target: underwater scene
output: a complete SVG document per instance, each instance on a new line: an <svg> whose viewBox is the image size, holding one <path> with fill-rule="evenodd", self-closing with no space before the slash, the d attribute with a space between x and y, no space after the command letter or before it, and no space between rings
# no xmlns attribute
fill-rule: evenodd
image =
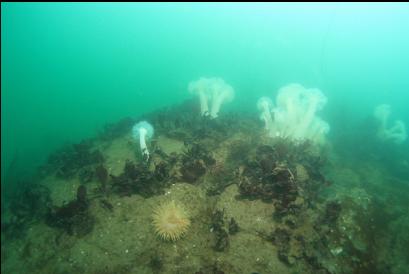
<svg viewBox="0 0 409 274"><path fill-rule="evenodd" d="M406 128L409 124L409 3L1 3L1 272L10 274L43 273L62 274L73 273L96 274L148 273L235 274L295 273L342 274L409 273L409 141Z"/></svg>

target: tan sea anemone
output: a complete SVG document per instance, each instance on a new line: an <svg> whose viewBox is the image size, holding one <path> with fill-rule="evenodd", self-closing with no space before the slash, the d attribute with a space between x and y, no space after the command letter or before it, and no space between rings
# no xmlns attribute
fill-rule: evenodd
<svg viewBox="0 0 409 274"><path fill-rule="evenodd" d="M156 232L162 239L167 240L175 241L179 239L187 230L190 224L190 221L187 213L182 206L178 205L172 200L171 202L163 204L154 210L153 217L153 223Z"/></svg>

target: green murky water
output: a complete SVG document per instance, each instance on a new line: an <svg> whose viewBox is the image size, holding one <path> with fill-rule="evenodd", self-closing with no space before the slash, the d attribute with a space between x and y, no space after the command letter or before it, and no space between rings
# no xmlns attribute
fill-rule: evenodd
<svg viewBox="0 0 409 274"><path fill-rule="evenodd" d="M405 125L409 124L408 102L409 42L409 5L405 3L355 4L297 3L258 4L88 3L1 3L1 116L2 270L6 273L193 273L379 273L407 273L409 260L406 249L408 243L409 147ZM184 206L190 226L173 244L162 240L152 222L153 208L172 199ZM139 128L132 131L134 125L144 119L154 127L154 136L147 135L145 152Z"/></svg>

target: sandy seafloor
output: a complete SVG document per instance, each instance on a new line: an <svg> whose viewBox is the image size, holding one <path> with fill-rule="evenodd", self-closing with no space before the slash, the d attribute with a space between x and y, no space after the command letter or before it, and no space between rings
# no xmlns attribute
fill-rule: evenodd
<svg viewBox="0 0 409 274"><path fill-rule="evenodd" d="M354 262L353 255L347 253L352 249L361 251L361 257L356 257L355 267L360 264L370 264L362 258L367 258L380 269L386 269L392 273L407 273L408 257L404 254L409 242L409 205L401 203L408 198L409 182L396 178L377 162L372 161L357 163L343 159L333 150L329 150L329 160L322 172L333 182L321 191L323 201L335 199L342 202L342 210L337 220L337 240L326 242L322 248L327 248L327 256L319 259L320 268L306 261L302 245L290 242L290 262L283 261L278 257L279 246L261 236L267 235L282 225L272 217L275 210L274 204L257 199L237 199L239 192L237 184L230 184L218 195L207 195L211 175L207 173L194 184L176 180L160 194L145 198L138 194L122 197L113 193L104 197L113 207L112 211L102 206L99 198L90 198L89 210L96 220L92 232L80 237L69 235L60 229L48 226L41 220L30 222L23 236L8 241L2 232L2 273L216 273L344 273L354 267L338 265ZM152 222L152 212L155 207L167 200L174 200L184 205L190 217L191 225L185 235L175 242L164 241L155 234ZM98 140L92 145L101 151L105 159L104 164L111 175L122 174L126 160L141 161L137 157L138 149L129 134L107 141ZM78 176L66 181L50 173L39 182L48 187L54 206L60 206L76 198L76 190L81 183ZM234 218L240 230L229 238L229 246L222 251L217 251L213 248L215 239L211 216L217 209L224 210L224 219ZM305 239L320 238L313 223L323 206L321 201L315 206L307 209L298 216L298 225L291 231L295 235L302 235ZM182 153L184 149L183 141L156 134L157 145L166 153ZM374 208L382 208L381 215L385 213L385 231L376 230L377 220L368 228L358 220L367 214L374 214ZM219 144L219 149L212 152L217 163L226 161L228 146L233 141L248 137L238 132ZM90 197L97 191L99 183L94 180L85 184ZM376 237L366 237L367 232L375 230ZM263 136L263 129L260 125L256 134ZM266 136L262 138L265 143L271 142ZM305 203L300 197L295 203ZM379 222L384 217L377 217Z"/></svg>

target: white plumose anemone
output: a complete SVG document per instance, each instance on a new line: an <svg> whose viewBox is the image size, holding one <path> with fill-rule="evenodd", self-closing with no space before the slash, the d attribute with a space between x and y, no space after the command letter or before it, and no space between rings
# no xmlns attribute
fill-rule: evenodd
<svg viewBox="0 0 409 274"><path fill-rule="evenodd" d="M140 147L142 155L145 157L145 161L149 159L149 151L146 144L146 139L151 139L154 133L154 129L152 125L146 121L141 121L139 122L133 126L132 130L132 134L134 139L139 139Z"/></svg>
<svg viewBox="0 0 409 274"><path fill-rule="evenodd" d="M271 99L267 97L262 97L258 100L257 105L257 107L259 111L261 111L260 119L264 121L266 130L270 130L270 129L272 126L273 121L271 113L271 108L273 107L273 103Z"/></svg>
<svg viewBox="0 0 409 274"><path fill-rule="evenodd" d="M208 115L212 118L217 118L222 104L229 102L234 99L234 89L229 85L221 78L208 78L202 77L195 81L191 81L188 86L188 89L191 94L196 94L199 98L201 115L204 116L208 116ZM211 99L211 106L209 110L209 102Z"/></svg>
<svg viewBox="0 0 409 274"><path fill-rule="evenodd" d="M210 89L209 88L211 84L211 79L202 77L201 78L195 81L191 81L188 86L188 89L191 94L195 94L199 97L201 116L205 116L209 115L209 109L208 104L209 98L211 95Z"/></svg>
<svg viewBox="0 0 409 274"><path fill-rule="evenodd" d="M217 118L222 104L232 101L234 98L235 92L234 94L234 89L223 80L224 79L219 78L215 78L213 82L212 91L212 104L210 113L210 117L213 118Z"/></svg>
<svg viewBox="0 0 409 274"><path fill-rule="evenodd" d="M406 128L404 122L400 120L396 120L391 128L387 128L388 119L391 113L391 109L390 105L383 104L376 107L374 111L374 117L378 120L379 124L377 135L378 138L383 141L391 141L397 144L401 144L407 139L407 135Z"/></svg>
<svg viewBox="0 0 409 274"><path fill-rule="evenodd" d="M294 83L285 86L279 89L276 99L276 107L271 108L272 118L271 126L269 126L270 136L275 137L280 137L289 138L295 140L310 140L315 143L323 143L325 140L325 135L329 132L330 128L329 124L317 116L317 112L323 108L327 102L327 97L317 88L308 89L299 84Z"/></svg>

